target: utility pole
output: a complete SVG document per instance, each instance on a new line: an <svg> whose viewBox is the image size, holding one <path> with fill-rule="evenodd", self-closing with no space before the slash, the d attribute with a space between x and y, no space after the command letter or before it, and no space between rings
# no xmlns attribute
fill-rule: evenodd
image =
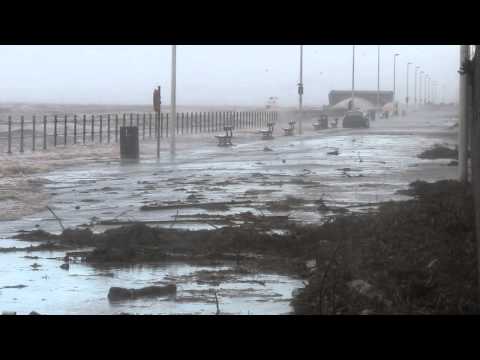
<svg viewBox="0 0 480 360"><path fill-rule="evenodd" d="M352 57L352 95L351 93L352 99L352 106L351 110L354 110L354 106L355 90L355 45L353 45L353 47L352 52L353 50Z"/></svg>
<svg viewBox="0 0 480 360"><path fill-rule="evenodd" d="M303 132L302 122L303 110L303 94L304 90L303 83L303 45L300 45L300 80L298 85L299 103L299 111L300 115L299 122L299 134L300 136Z"/></svg>
<svg viewBox="0 0 480 360"><path fill-rule="evenodd" d="M170 151L172 156L174 156L176 151L176 137L175 139L177 125L176 116L176 45L172 45L172 63L171 86L171 136Z"/></svg>
<svg viewBox="0 0 480 360"><path fill-rule="evenodd" d="M468 91L468 75L460 73L459 86L459 121L458 142L459 162L458 166L459 174L458 174L460 182L468 182L468 162L467 143L468 129L467 125L468 109L468 103L467 99ZM460 45L460 67L464 64L466 60L470 60L469 45Z"/></svg>
<svg viewBox="0 0 480 360"><path fill-rule="evenodd" d="M406 93L406 106L408 110L409 96L409 66L413 64L410 62L408 62L407 65L407 70Z"/></svg>
<svg viewBox="0 0 480 360"><path fill-rule="evenodd" d="M396 97L396 58L401 54L396 53L395 55L394 53L394 65L393 82L393 93L394 101L395 103Z"/></svg>
<svg viewBox="0 0 480 360"><path fill-rule="evenodd" d="M378 50L377 69L377 111L380 111L380 45L378 45Z"/></svg>

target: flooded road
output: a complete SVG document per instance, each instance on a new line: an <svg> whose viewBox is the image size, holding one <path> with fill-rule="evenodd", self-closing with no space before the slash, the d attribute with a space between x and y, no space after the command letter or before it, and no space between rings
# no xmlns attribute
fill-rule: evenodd
<svg viewBox="0 0 480 360"><path fill-rule="evenodd" d="M196 229L222 225L213 221L212 217L250 212L257 214L288 216L290 220L306 223L321 222L331 211L319 208L319 200L329 209L338 208L360 211L378 202L406 198L395 193L417 179L431 181L456 177L456 166L447 166L450 160L423 160L416 158L420 152L439 143L454 144L456 139L452 126L456 121L448 114L436 112L414 114L405 118L376 120L370 129L332 129L316 132L309 130L302 136L284 137L277 128L274 140L262 141L259 135L246 131L235 134L233 148L218 148L212 135L178 139L178 150L174 159L167 153L168 143L163 144L160 163L154 158L155 148L153 143L142 146L142 160L138 163L123 164L116 160L85 163L32 175L30 181L37 182L37 191L48 198L48 204L62 220L65 227L87 226L95 231L103 231L117 222L142 221L154 226ZM222 312L242 314L252 313L274 314L290 312L288 300L292 291L303 284L298 280L270 274L229 278L217 286L195 282L195 274L220 269L179 264L167 264L130 268L95 269L84 264L73 264L68 271L59 269L60 261L48 258L62 257L63 253L32 253L37 259L26 258L23 252L0 254L0 309L25 313L35 310L41 313L95 314L130 313L165 314L176 313L215 313L216 305L212 298L212 291L218 291ZM110 286L139 288L163 281L175 281L179 287L177 299L143 300L118 304L110 304L106 298ZM19 245L11 237L20 231L37 228L56 233L62 231L57 221L46 208L14 220L0 221L0 248ZM30 267L33 263L41 265L36 271ZM4 288L24 284L27 288ZM225 263L223 270L231 268Z"/></svg>

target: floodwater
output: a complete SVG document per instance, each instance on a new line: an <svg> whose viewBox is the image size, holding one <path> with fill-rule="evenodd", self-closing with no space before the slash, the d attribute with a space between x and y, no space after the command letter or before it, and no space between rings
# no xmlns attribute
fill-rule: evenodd
<svg viewBox="0 0 480 360"><path fill-rule="evenodd" d="M405 118L384 119L373 122L371 129L335 129L313 132L309 121L304 121L304 136L284 137L279 125L273 140L264 141L250 130L234 134L234 148L218 148L211 134L178 139L178 149L174 159L168 153L168 143L162 144L161 161L156 161L154 143L143 145L141 162L124 164L114 159L79 163L73 166L31 175L30 182L36 184L35 192L48 197L48 203L66 227L87 226L99 232L107 228L102 222L122 221L141 221L157 226L192 228L212 228L200 216L206 214L219 216L250 211L256 214L288 216L292 220L306 223L321 222L328 213L319 211L314 202L322 199L328 206L360 211L378 202L406 198L395 193L417 179L432 181L456 177L456 167L447 166L449 160L420 160L416 155L438 143L454 144L455 139L453 114L432 112L413 114ZM96 269L84 264L73 264L69 271L59 269L60 262L52 258L64 255L60 253L31 253L41 259L26 259L23 252L0 254L0 287L26 284L27 288L0 288L0 309L25 313L35 310L41 313L106 314L126 312L144 314L191 313L215 313L216 305L212 298L212 291L217 291L222 313L250 314L271 314L288 313L292 291L303 284L298 280L271 274L257 274L253 280L247 276L230 279L216 286L195 282L195 273L215 269L181 264L167 264L128 268ZM110 286L138 288L152 285L160 281L175 281L180 288L176 299L141 300L111 304L106 297ZM35 208L31 214L0 222L0 247L17 246L11 237L19 231L39 228L52 232L60 232L59 224L45 208L39 211ZM300 205L280 210L265 205L269 202L283 200L294 197ZM169 206L165 210L141 211L141 206ZM206 209L204 204L224 203L218 210ZM35 271L29 266L36 262L42 266Z"/></svg>

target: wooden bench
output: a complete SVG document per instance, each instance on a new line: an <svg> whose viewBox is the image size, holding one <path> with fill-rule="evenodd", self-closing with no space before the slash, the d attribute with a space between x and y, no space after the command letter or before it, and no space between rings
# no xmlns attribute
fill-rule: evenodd
<svg viewBox="0 0 480 360"><path fill-rule="evenodd" d="M294 134L295 126L296 122L295 121L291 121L290 123L289 121L289 128L283 128L284 134L286 136L293 136Z"/></svg>
<svg viewBox="0 0 480 360"><path fill-rule="evenodd" d="M232 146L233 130L233 126L226 126L224 127L225 133L225 135L218 135L214 137L218 140L218 146Z"/></svg>
<svg viewBox="0 0 480 360"><path fill-rule="evenodd" d="M319 120L315 123L314 122L313 126L315 130L319 130L328 129L328 116L326 115L321 115Z"/></svg>
<svg viewBox="0 0 480 360"><path fill-rule="evenodd" d="M267 129L263 129L259 130L259 132L262 136L262 139L265 140L273 139L273 135L274 127L275 124L271 122L267 124Z"/></svg>

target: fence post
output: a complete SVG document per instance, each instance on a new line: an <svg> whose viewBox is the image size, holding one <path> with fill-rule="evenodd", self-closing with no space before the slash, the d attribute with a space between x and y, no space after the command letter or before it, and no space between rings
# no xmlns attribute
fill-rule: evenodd
<svg viewBox="0 0 480 360"><path fill-rule="evenodd" d="M159 113L158 114L158 125L157 129L158 133L157 135L161 137L159 138L163 138L163 113L161 112ZM155 116L157 116L157 113L155 113Z"/></svg>
<svg viewBox="0 0 480 360"><path fill-rule="evenodd" d="M149 113L149 139L151 139L152 135L152 113Z"/></svg>
<svg viewBox="0 0 480 360"><path fill-rule="evenodd" d="M138 129L140 129L140 116L138 112L136 115L136 124ZM140 134L140 131L138 131L138 134Z"/></svg>
<svg viewBox="0 0 480 360"><path fill-rule="evenodd" d="M20 138L20 153L23 153L24 151L24 117L22 114L20 124L21 125Z"/></svg>
<svg viewBox="0 0 480 360"><path fill-rule="evenodd" d="M184 114L182 111L181 116L181 135L185 134L184 133Z"/></svg>
<svg viewBox="0 0 480 360"><path fill-rule="evenodd" d="M118 143L118 127L119 119L118 114L115 114L115 143Z"/></svg>
<svg viewBox="0 0 480 360"><path fill-rule="evenodd" d="M57 145L57 125L58 119L56 114L54 117L54 147L58 146Z"/></svg>
<svg viewBox="0 0 480 360"><path fill-rule="evenodd" d="M11 149L12 135L11 131L12 121L12 119L10 115L8 118L8 154L12 154Z"/></svg>
<svg viewBox="0 0 480 360"><path fill-rule="evenodd" d="M134 126L133 125L133 115L131 112L129 117L130 121L130 127Z"/></svg>
<svg viewBox="0 0 480 360"><path fill-rule="evenodd" d="M143 113L142 126L142 139L145 140L145 131L146 119L146 115L147 114Z"/></svg>
<svg viewBox="0 0 480 360"><path fill-rule="evenodd" d="M101 145L103 141L103 117L101 114L99 117L100 126L99 131L99 141Z"/></svg>
<svg viewBox="0 0 480 360"><path fill-rule="evenodd" d="M48 116L44 115L43 120L43 150L46 150L47 148L47 117Z"/></svg>
<svg viewBox="0 0 480 360"><path fill-rule="evenodd" d="M166 117L166 138L170 137L169 136L169 115L167 112Z"/></svg>
<svg viewBox="0 0 480 360"><path fill-rule="evenodd" d="M64 146L68 145L67 144L67 115L65 115L64 118Z"/></svg>
<svg viewBox="0 0 480 360"><path fill-rule="evenodd" d="M83 115L83 143L85 146L86 140L86 115Z"/></svg>
<svg viewBox="0 0 480 360"><path fill-rule="evenodd" d="M110 144L111 134L111 115L109 114L107 114L107 143Z"/></svg>
<svg viewBox="0 0 480 360"><path fill-rule="evenodd" d="M37 116L33 115L32 120L32 152L36 151L35 150L36 144L36 117Z"/></svg>
<svg viewBox="0 0 480 360"><path fill-rule="evenodd" d="M77 115L74 115L74 143L76 146L77 142Z"/></svg>
<svg viewBox="0 0 480 360"><path fill-rule="evenodd" d="M125 113L123 114L122 125L124 127L126 127L126 114Z"/></svg>
<svg viewBox="0 0 480 360"><path fill-rule="evenodd" d="M175 120L174 124L176 128L176 134L179 135L180 133L180 120L179 122L180 114L178 113L176 113L176 122Z"/></svg>
<svg viewBox="0 0 480 360"><path fill-rule="evenodd" d="M91 142L94 143L94 129L95 115L92 115L91 120Z"/></svg>

